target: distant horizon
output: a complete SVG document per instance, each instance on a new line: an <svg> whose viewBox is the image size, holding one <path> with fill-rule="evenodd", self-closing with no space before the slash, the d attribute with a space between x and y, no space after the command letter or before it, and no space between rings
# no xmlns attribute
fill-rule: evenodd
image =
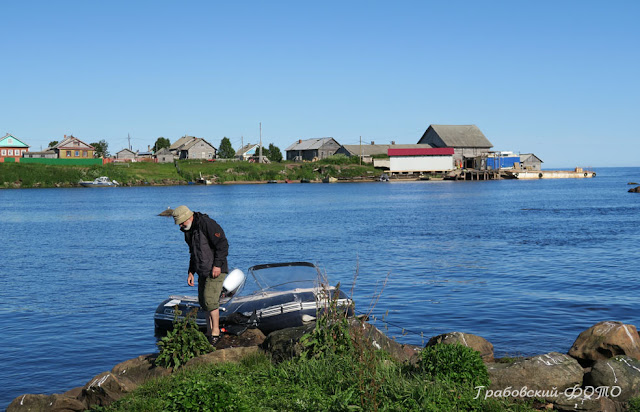
<svg viewBox="0 0 640 412"><path fill-rule="evenodd" d="M552 167L563 164L586 167L640 166L640 136L635 125L640 108L640 81L637 76L640 2L623 0L607 3L585 0L481 3L455 0L451 2L412 1L393 3L358 0L317 4L286 1L225 3L196 0L185 5L165 1L96 3L71 0L63 2L2 2L0 6L5 32L11 34L3 44L3 97L0 106L0 131L11 134L37 148L71 134L88 143L106 140L112 152L128 147L128 134L133 149L144 150L162 136L173 142L185 134L204 138L216 147L225 135L235 148L260 139L260 122L264 146L272 143L283 150L298 139L333 137L341 144L365 142L415 144L430 124L476 125L494 145L493 149L535 154Z"/></svg>

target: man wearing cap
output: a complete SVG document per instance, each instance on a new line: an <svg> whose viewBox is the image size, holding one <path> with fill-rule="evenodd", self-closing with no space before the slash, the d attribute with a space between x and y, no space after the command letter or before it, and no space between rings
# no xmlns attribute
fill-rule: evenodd
<svg viewBox="0 0 640 412"><path fill-rule="evenodd" d="M207 215L197 212L192 212L188 207L183 205L176 208L172 214L175 222L185 234L185 242L189 245L190 258L187 282L189 286L194 286L194 273L198 273L198 298L200 306L207 314L207 338L212 345L216 344L220 337L219 320L219 300L224 280L228 272L227 256L228 252L228 242L224 232L218 223Z"/></svg>

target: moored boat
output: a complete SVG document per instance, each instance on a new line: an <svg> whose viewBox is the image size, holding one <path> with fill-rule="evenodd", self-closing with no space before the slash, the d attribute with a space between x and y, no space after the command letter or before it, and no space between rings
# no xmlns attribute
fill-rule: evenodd
<svg viewBox="0 0 640 412"><path fill-rule="evenodd" d="M336 299L338 307L344 307L346 311L351 311L351 300L341 291L329 286L320 284L321 274L316 265L306 262L287 262L257 265L249 268L253 291L245 295L238 295L244 284L244 274L237 269L228 274L224 282L220 305L220 324L227 329L257 327L265 334L281 329L299 326L316 319L318 310L327 307L331 298ZM184 296L172 295L158 306L154 315L156 331L170 330L174 319L182 317L192 310L197 310L196 322L201 330L206 328L206 314L199 306L197 296ZM181 313L176 318L176 309ZM242 283L238 280L242 273Z"/></svg>
<svg viewBox="0 0 640 412"><path fill-rule="evenodd" d="M116 187L120 185L117 181L113 180L113 181L107 177L106 176L102 176L97 178L92 181L80 181L79 184L84 187Z"/></svg>

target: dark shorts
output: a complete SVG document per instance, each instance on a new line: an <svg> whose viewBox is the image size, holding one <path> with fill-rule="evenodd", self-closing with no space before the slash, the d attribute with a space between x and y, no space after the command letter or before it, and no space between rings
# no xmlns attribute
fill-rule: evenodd
<svg viewBox="0 0 640 412"><path fill-rule="evenodd" d="M219 308L219 301L222 290L222 285L226 277L227 273L222 273L216 278L209 276L199 276L198 281L198 297L199 303L202 309L208 312L213 311Z"/></svg>

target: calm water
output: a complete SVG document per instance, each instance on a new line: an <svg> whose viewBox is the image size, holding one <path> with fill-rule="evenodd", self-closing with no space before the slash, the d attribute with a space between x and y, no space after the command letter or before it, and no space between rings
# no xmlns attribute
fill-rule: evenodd
<svg viewBox="0 0 640 412"><path fill-rule="evenodd" d="M434 182L153 187L105 189L44 189L0 191L2 250L0 286L0 360L0 408L4 409L13 398L24 393L60 393L84 383L123 360L156 351L152 315L157 304L170 293L194 294L186 284L187 248L171 219L156 215L166 208L185 204L211 215L224 227L230 242L229 266L245 269L254 264L304 259L319 264L332 282L350 286L358 272L354 295L360 311L366 312L388 274L388 283L372 313L378 317L377 326L406 343L420 344L440 332L463 331L483 336L494 344L496 355L531 355L553 351L566 352L581 331L602 320L616 320L638 325L640 303L637 299L640 195L627 193L629 181L640 182L640 168L601 168L596 179L468 182Z"/></svg>

